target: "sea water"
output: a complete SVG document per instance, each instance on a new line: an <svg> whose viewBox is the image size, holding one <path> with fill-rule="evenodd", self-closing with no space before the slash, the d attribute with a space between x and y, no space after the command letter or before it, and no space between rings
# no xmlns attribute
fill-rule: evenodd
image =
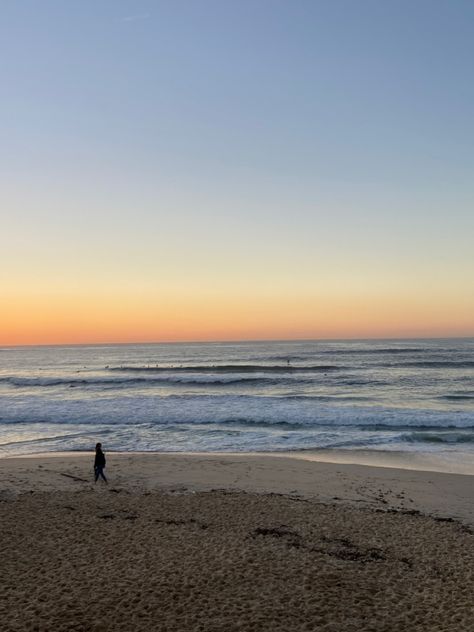
<svg viewBox="0 0 474 632"><path fill-rule="evenodd" d="M241 451L366 450L474 456L474 339L432 340L318 341L27 347L0 348L0 456L32 454L36 452L90 450L100 440L108 451Z"/></svg>

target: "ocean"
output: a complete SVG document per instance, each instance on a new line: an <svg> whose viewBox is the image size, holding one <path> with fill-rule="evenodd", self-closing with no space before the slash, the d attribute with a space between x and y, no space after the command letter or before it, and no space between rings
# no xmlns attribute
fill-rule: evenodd
<svg viewBox="0 0 474 632"><path fill-rule="evenodd" d="M107 451L263 451L267 452L323 450L329 452L336 450L416 453L461 458L474 458L474 339L446 339L164 344L29 347L0 348L0 456L23 455L41 452L91 450L99 440Z"/></svg>

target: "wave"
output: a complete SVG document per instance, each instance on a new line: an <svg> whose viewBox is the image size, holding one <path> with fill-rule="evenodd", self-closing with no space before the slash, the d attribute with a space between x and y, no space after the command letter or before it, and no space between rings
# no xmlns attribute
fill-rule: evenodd
<svg viewBox="0 0 474 632"><path fill-rule="evenodd" d="M470 360L461 360L457 361L417 361L394 364L390 365L402 368L405 367L428 368L474 368L474 361Z"/></svg>
<svg viewBox="0 0 474 632"><path fill-rule="evenodd" d="M357 401L371 401L370 397L354 395L318 395L296 394L286 395L281 396L281 399L289 400L321 402L334 402Z"/></svg>
<svg viewBox="0 0 474 632"><path fill-rule="evenodd" d="M0 449L4 449L10 446L33 445L37 443L48 443L60 440L67 440L76 439L84 437L84 432L76 432L72 433L57 434L26 439L22 439L14 441L0 442ZM111 429L103 429L94 431L94 436L104 436L111 433Z"/></svg>
<svg viewBox="0 0 474 632"><path fill-rule="evenodd" d="M390 432L413 431L419 431L423 432L428 431L439 431L440 429L445 430L452 430L457 428L461 428L464 430L474 430L474 416L471 424L467 423L468 424L463 423L457 425L453 423L444 423L442 426L438 425L430 424L429 421L425 424L421 423L403 424L384 423L364 424L356 426L360 431Z"/></svg>
<svg viewBox="0 0 474 632"><path fill-rule="evenodd" d="M248 357L247 360L252 360L254 359L279 362L292 362L313 360L319 356L338 355L356 355L405 354L425 353L428 350L424 348L390 348L360 349L320 349L314 348L306 352L286 353L272 355L268 355L256 357Z"/></svg>
<svg viewBox="0 0 474 632"><path fill-rule="evenodd" d="M83 378L51 376L45 377L0 376L0 383L7 384L19 388L46 387L58 387L63 386L72 388L105 387L114 388L140 386L164 386L169 385L200 386L204 387L241 385L258 386L312 385L319 384L315 376L303 376L295 378L285 373L274 373L273 377L266 376L238 375L213 374L191 375L180 374L155 376L150 368L150 375L141 375L113 377L91 377ZM378 379L368 379L352 378L339 373L332 385L341 387L352 386L388 386L390 382Z"/></svg>
<svg viewBox="0 0 474 632"><path fill-rule="evenodd" d="M179 384L195 386L229 385L236 384L246 384L257 385L274 384L278 381L272 378L258 377L240 377L236 378L230 377L214 377L204 375L200 377L192 377L178 376L154 378L150 377L96 378L87 378L83 379L75 378L67 378L51 377L47 378L25 377L0 377L0 382L6 383L18 387L44 387L67 386L71 387L104 386L111 386L156 385Z"/></svg>
<svg viewBox="0 0 474 632"><path fill-rule="evenodd" d="M121 425L130 428L147 422L153 428L175 424L220 424L243 418L264 424L270 428L273 424L283 422L302 424L309 429L323 426L365 428L375 430L390 426L395 429L428 427L443 428L451 427L466 428L474 426L474 411L451 411L366 405L362 402L337 400L328 401L294 397L294 393L289 396L253 396L245 394L169 394L165 396L154 393L117 395L110 392L97 397L84 399L70 398L64 396L53 398L30 395L19 398L15 395L3 396L0 423L5 426L18 423L87 424L98 426L109 424Z"/></svg>
<svg viewBox="0 0 474 632"><path fill-rule="evenodd" d="M367 380L362 379L340 378L341 385L348 386L360 386L358 385L367 386L386 386L390 384L390 382L384 380L372 379L365 379Z"/></svg>
<svg viewBox="0 0 474 632"><path fill-rule="evenodd" d="M269 361L283 362L287 363L288 361L292 362L299 361L306 361L310 358L325 352L313 351L303 354L291 354L275 355L265 356L264 358L260 357L255 359L263 359ZM252 359L254 358L248 358L248 359Z"/></svg>
<svg viewBox="0 0 474 632"><path fill-rule="evenodd" d="M361 355L394 354L402 354L423 353L428 352L426 348L389 348L357 349L345 349L325 350L317 353L340 355Z"/></svg>
<svg viewBox="0 0 474 632"><path fill-rule="evenodd" d="M456 394L450 394L444 395L439 397L439 399L442 399L450 401L461 401L466 400L464 401L474 400L474 394L466 393L458 393Z"/></svg>
<svg viewBox="0 0 474 632"><path fill-rule="evenodd" d="M106 367L106 370L112 371L135 372L152 372L156 373L165 372L183 372L194 373L198 372L227 373L251 373L255 372L268 373L295 373L324 372L341 370L343 367L332 365L292 366L291 364L287 365L275 365L255 364L248 365L232 364L230 365L188 365L170 366L166 367L162 366L126 366Z"/></svg>
<svg viewBox="0 0 474 632"><path fill-rule="evenodd" d="M428 432L413 432L406 435L402 435L401 440L406 442L415 443L421 442L422 443L436 443L449 444L470 443L474 443L474 433L458 432L440 432L436 433Z"/></svg>

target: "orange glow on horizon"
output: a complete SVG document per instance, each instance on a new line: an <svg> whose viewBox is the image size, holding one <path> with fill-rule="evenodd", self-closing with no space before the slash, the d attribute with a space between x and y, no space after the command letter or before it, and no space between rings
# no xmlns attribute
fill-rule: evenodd
<svg viewBox="0 0 474 632"><path fill-rule="evenodd" d="M48 296L10 297L3 307L0 319L0 345L77 344L252 340L449 337L474 335L474 327L469 306L447 301L442 305L432 300L408 297L403 300L390 296L345 297L323 296L305 298L297 295L286 298L275 296L243 296L197 295L184 297L170 294L151 297L147 295L129 295L125 298L119 295L67 296L61 293Z"/></svg>

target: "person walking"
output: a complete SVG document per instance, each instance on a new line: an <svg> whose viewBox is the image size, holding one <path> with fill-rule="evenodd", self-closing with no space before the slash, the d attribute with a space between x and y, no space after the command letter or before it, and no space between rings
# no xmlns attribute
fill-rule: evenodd
<svg viewBox="0 0 474 632"><path fill-rule="evenodd" d="M106 461L105 456L102 450L102 444L97 442L95 449L94 474L95 472L95 482L97 482L99 475L107 484L107 480L103 472L104 467L105 469Z"/></svg>

